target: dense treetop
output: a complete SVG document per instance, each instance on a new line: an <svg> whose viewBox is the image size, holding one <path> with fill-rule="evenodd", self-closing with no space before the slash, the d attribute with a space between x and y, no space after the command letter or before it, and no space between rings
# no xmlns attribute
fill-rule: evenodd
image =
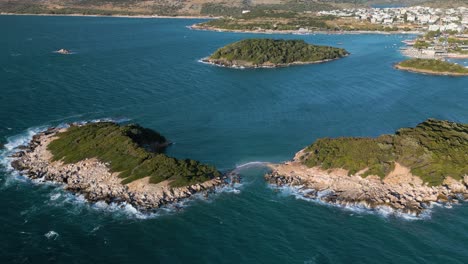
<svg viewBox="0 0 468 264"><path fill-rule="evenodd" d="M320 166L324 169L341 168L348 170L351 175L368 167L368 171L362 176L375 175L383 177L393 170L395 161L411 169L411 173L418 176L431 185L441 185L446 176L450 176L458 180L468 174L468 124L462 124L430 119L412 128L404 128L397 131L395 135L383 135L376 138L324 138L318 140L306 149L306 154L302 158L302 162L309 167Z"/></svg>
<svg viewBox="0 0 468 264"><path fill-rule="evenodd" d="M345 56L349 53L344 49L325 46L320 46L308 44L302 40L286 40L264 39L246 39L228 45L219 49L210 56L209 59L222 60L226 60L230 61L234 60L250 62L254 64L263 64L268 62L274 64L287 64L297 62L315 62L324 60L335 59Z"/></svg>
<svg viewBox="0 0 468 264"><path fill-rule="evenodd" d="M58 138L50 143L47 148L52 152L54 160L61 160L66 163L75 163L88 158L96 158L108 164L112 172L119 172L119 177L123 178L123 184L149 176L151 183L158 183L168 179L172 187L184 186L203 182L221 175L214 167L202 164L197 161L185 159L177 159L169 157L163 154L166 139L158 133L152 130L144 128L138 125L130 125L122 126L109 122L102 122L98 123L91 123L80 126L72 126L64 132L58 134Z"/></svg>

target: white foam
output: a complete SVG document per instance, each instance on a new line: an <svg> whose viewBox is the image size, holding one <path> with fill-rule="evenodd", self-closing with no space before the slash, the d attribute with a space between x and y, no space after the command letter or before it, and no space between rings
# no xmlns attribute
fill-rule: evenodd
<svg viewBox="0 0 468 264"><path fill-rule="evenodd" d="M48 239L50 240L53 239L51 240L56 240L59 236L60 235L56 232L52 230L43 235Z"/></svg>
<svg viewBox="0 0 468 264"><path fill-rule="evenodd" d="M214 192L205 195L204 193L197 193L188 198L175 203L169 204L153 210L145 212L140 211L135 207L125 202L111 203L107 203L103 201L93 202L88 202L83 195L70 193L57 186L59 193L53 194L50 199L49 205L63 207L73 214L78 214L84 209L100 211L105 213L109 213L116 217L122 217L141 220L155 218L164 215L170 215L181 211L195 202L199 201L207 202L209 203L219 195L223 193L231 193L236 194L240 193L241 184L236 184L232 186L223 186L215 188ZM71 203L74 206L70 206Z"/></svg>
<svg viewBox="0 0 468 264"><path fill-rule="evenodd" d="M210 62L204 61L203 59L205 58L198 60L198 62L205 64L206 64L218 67L227 68L238 69L243 70L247 68L243 66L227 66L223 65Z"/></svg>
<svg viewBox="0 0 468 264"><path fill-rule="evenodd" d="M51 195L50 200L54 201L61 197L61 194L60 193L56 193L56 194Z"/></svg>
<svg viewBox="0 0 468 264"><path fill-rule="evenodd" d="M63 55L73 55L78 53L74 51L69 51L68 53L64 53L60 52L57 50L56 51L52 51L52 53Z"/></svg>
<svg viewBox="0 0 468 264"><path fill-rule="evenodd" d="M268 162L258 161L251 161L253 162L249 162L238 165L236 165L236 170L245 168L258 167L265 167L272 163Z"/></svg>
<svg viewBox="0 0 468 264"><path fill-rule="evenodd" d="M312 190L303 188L303 186L280 186L269 184L270 188L280 190L282 195L289 196L293 196L297 199L317 203L321 205L331 206L340 208L360 215L365 214L376 214L386 218L393 216L403 219L408 220L419 220L426 219L430 218L432 206L438 204L436 203L432 204L420 214L418 216L414 213L403 212L395 209L388 206L379 206L372 208L368 204L364 202L356 203L348 203L344 204L338 203L332 203L326 202L321 199L331 192L330 190L319 191L316 198L310 198L305 195L315 190Z"/></svg>

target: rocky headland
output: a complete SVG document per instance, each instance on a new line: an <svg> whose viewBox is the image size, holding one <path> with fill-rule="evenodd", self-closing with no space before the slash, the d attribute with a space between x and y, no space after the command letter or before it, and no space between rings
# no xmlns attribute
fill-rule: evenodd
<svg viewBox="0 0 468 264"><path fill-rule="evenodd" d="M209 57L202 59L203 62L220 66L234 68L270 68L285 67L295 65L313 64L325 62L338 59L350 55L345 49L324 46L320 46L308 44L302 40L288 40L266 39L246 39L228 45L217 50Z"/></svg>
<svg viewBox="0 0 468 264"><path fill-rule="evenodd" d="M395 65L396 69L410 72L431 75L456 76L468 76L468 69L461 65L457 64L436 59L421 59L417 58L403 61Z"/></svg>
<svg viewBox="0 0 468 264"><path fill-rule="evenodd" d="M415 127L398 130L395 135L384 135L374 139L368 138L352 138L320 139L310 146L298 152L292 161L281 164L271 165L272 172L264 176L269 183L278 186L289 186L299 188L304 196L333 204L344 205L358 205L370 208L389 207L399 212L419 215L433 203L456 203L461 200L468 199L468 125L430 119Z"/></svg>
<svg viewBox="0 0 468 264"><path fill-rule="evenodd" d="M192 160L179 160L168 157L162 153L165 147L169 144L166 139L155 132L136 125L119 126L115 123L105 123L92 123L81 125L74 124L67 128L51 128L35 135L28 145L24 146L13 155L12 167L32 179L36 179L63 184L66 190L82 195L90 202L104 201L108 203L128 203L142 211L146 211L184 200L196 194L207 194L219 187L240 181L236 174L222 174L213 167L201 164Z"/></svg>

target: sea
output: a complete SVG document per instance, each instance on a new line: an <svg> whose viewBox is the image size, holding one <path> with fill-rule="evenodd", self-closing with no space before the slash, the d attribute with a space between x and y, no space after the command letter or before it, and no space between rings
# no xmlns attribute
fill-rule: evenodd
<svg viewBox="0 0 468 264"><path fill-rule="evenodd" d="M468 78L415 74L394 69L394 64L404 59L398 50L405 45L401 41L415 36L407 35L350 34L272 35L195 31L186 27L204 20L41 16L0 16L0 263L298 263L302 264L349 263L415 263L468 263L468 205L464 203L447 206L435 205L422 216L404 215L387 210L370 210L358 207L338 207L303 198L297 190L270 186L262 178L268 171L263 162L283 162L292 159L294 153L322 137L358 136L371 137L393 132L402 127L412 127L429 118L435 118L468 123ZM68 193L63 186L29 180L11 169L8 156L19 146L26 143L34 134L48 127L93 120L108 120L124 123L136 123L158 131L175 143L166 151L171 157L196 159L215 166L223 172L235 170L242 176L242 184L224 188L207 197L200 197L148 213L142 213L127 204L88 203L83 197ZM327 63L274 69L231 69L204 64L199 61L224 45L246 38L304 39L308 43L341 47L352 53L349 57ZM61 48L70 49L72 54L64 55L53 52Z"/></svg>

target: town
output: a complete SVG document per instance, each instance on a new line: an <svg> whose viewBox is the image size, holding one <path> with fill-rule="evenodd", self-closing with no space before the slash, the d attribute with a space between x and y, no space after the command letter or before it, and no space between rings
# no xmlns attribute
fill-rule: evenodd
<svg viewBox="0 0 468 264"><path fill-rule="evenodd" d="M468 58L468 8L462 7L447 9L416 6L412 7L388 8L371 8L347 9L317 12L322 16L333 16L343 18L353 18L359 21L364 21L393 28L401 28L402 26L415 32L419 32L422 36L414 40L408 40L404 41L408 46L402 49L403 54L410 57L430 59L437 58L441 59L448 58Z"/></svg>
<svg viewBox="0 0 468 264"><path fill-rule="evenodd" d="M396 26L404 24L412 24L418 29L430 31L456 31L461 33L468 29L468 8L462 7L454 9L446 9L416 6L415 6L413 7L391 8L371 8L347 9L327 11L321 11L317 13L320 15L330 15L338 17L353 17L359 20L366 21L376 24L391 26Z"/></svg>

